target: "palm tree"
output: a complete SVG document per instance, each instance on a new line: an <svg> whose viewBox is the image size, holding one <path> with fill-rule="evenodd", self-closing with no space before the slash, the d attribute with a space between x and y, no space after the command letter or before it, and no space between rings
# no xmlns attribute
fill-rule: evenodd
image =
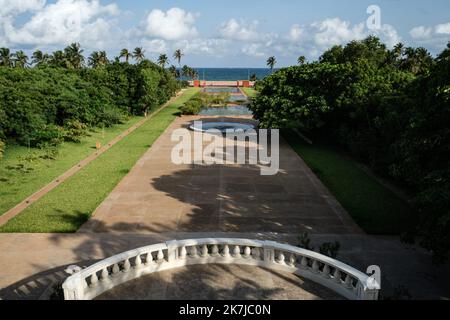
<svg viewBox="0 0 450 320"><path fill-rule="evenodd" d="M306 62L306 57L304 56L300 56L297 61L299 65L304 65Z"/></svg>
<svg viewBox="0 0 450 320"><path fill-rule="evenodd" d="M24 68L28 65L28 56L21 50L19 51L18 51L13 55L14 59L14 63L15 67Z"/></svg>
<svg viewBox="0 0 450 320"><path fill-rule="evenodd" d="M66 56L64 52L60 50L57 50L59 51L55 51L50 57L49 60L49 64L50 64L55 67L59 67L66 68L68 67L68 62L66 58Z"/></svg>
<svg viewBox="0 0 450 320"><path fill-rule="evenodd" d="M188 77L189 77L191 72L189 67L186 65L184 65L181 70L181 75Z"/></svg>
<svg viewBox="0 0 450 320"><path fill-rule="evenodd" d="M128 63L130 58L132 57L132 54L128 51L129 50L125 48L123 49L122 49L120 53L119 58L125 58L126 63Z"/></svg>
<svg viewBox="0 0 450 320"><path fill-rule="evenodd" d="M424 48L413 48L409 47L405 49L405 55L406 57L403 62L403 67L411 72L415 74L419 73L427 69L431 65L433 60L429 52Z"/></svg>
<svg viewBox="0 0 450 320"><path fill-rule="evenodd" d="M173 66L169 67L168 71L176 78L179 78L180 76L179 70L177 70L176 66L172 65Z"/></svg>
<svg viewBox="0 0 450 320"><path fill-rule="evenodd" d="M164 69L169 60L167 55L165 54L161 54L158 59L158 63L161 67L162 68Z"/></svg>
<svg viewBox="0 0 450 320"><path fill-rule="evenodd" d="M394 46L393 51L395 55L396 58L401 58L403 56L404 52L404 44L400 42L399 44L398 42L398 44Z"/></svg>
<svg viewBox="0 0 450 320"><path fill-rule="evenodd" d="M103 67L107 65L109 61L108 60L107 55L105 51L101 51L101 52L96 51L92 53L88 60L88 63L90 67L96 68Z"/></svg>
<svg viewBox="0 0 450 320"><path fill-rule="evenodd" d="M273 56L269 58L268 58L267 62L267 66L271 69L271 72L273 72L274 66L275 66L277 62L275 57Z"/></svg>
<svg viewBox="0 0 450 320"><path fill-rule="evenodd" d="M174 54L174 56L173 54L174 59L178 61L179 68L181 69L181 60L184 55L180 49L177 49ZM180 74L181 76L181 71Z"/></svg>
<svg viewBox="0 0 450 320"><path fill-rule="evenodd" d="M13 63L12 55L9 49L7 48L0 48L0 66L7 67L12 67Z"/></svg>
<svg viewBox="0 0 450 320"><path fill-rule="evenodd" d="M138 63L142 62L145 58L145 51L140 47L138 47L134 49L132 56Z"/></svg>
<svg viewBox="0 0 450 320"><path fill-rule="evenodd" d="M44 65L46 65L49 61L50 57L48 54L44 54L41 50L36 50L32 55L32 64L38 67Z"/></svg>
<svg viewBox="0 0 450 320"><path fill-rule="evenodd" d="M72 43L71 45L66 48L65 47L64 53L65 51L65 56L70 67L75 69L79 69L83 67L85 60L84 56L83 55L84 50L81 50L81 47L79 43Z"/></svg>

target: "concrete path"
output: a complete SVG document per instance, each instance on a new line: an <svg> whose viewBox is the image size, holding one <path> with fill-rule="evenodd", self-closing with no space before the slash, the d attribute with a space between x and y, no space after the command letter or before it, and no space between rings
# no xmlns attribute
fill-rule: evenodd
<svg viewBox="0 0 450 320"><path fill-rule="evenodd" d="M173 166L168 157L173 144L169 139L171 130L185 126L192 118L182 118L176 120L96 211L94 217L75 234L0 234L0 299L28 299L47 298L52 284L65 279L64 267L73 264L87 266L98 260L135 248L168 240L210 237L223 237L271 240L297 245L297 236L303 231L310 232L315 249L324 242L339 241L341 245L338 259L364 271L367 266L375 264L380 266L383 274L382 287L386 295L391 295L403 285L414 298L437 299L450 298L449 265L437 268L431 264L430 254L418 248L406 248L395 238L374 237L363 234L342 208L304 163L285 142L281 142L281 172L275 177L260 177L258 168L250 166ZM293 279L285 278L275 286L290 288ZM227 294L219 284L216 291L208 294L219 296ZM265 291L270 283L260 283ZM263 270L255 269L255 274L264 274ZM247 288L245 294L255 292ZM195 278L203 277L200 271Z"/></svg>
<svg viewBox="0 0 450 320"><path fill-rule="evenodd" d="M280 142L280 172L274 176L261 176L260 167L252 165L214 165L210 166L190 165L174 165L171 160L172 149L177 143L171 141L171 135L174 130L185 127L192 121L206 118L196 117L183 117L177 119L162 135L94 213L93 218L81 228L79 232L145 233L152 232L267 232L295 233L362 234L361 230L300 158L285 141ZM240 121L252 121L242 117ZM234 116L231 121L237 120Z"/></svg>

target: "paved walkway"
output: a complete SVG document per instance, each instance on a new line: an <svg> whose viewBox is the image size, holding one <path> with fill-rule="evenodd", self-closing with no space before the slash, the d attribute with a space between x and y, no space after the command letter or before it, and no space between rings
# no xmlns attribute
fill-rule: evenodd
<svg viewBox="0 0 450 320"><path fill-rule="evenodd" d="M300 158L285 141L280 142L280 172L274 176L261 176L260 167L252 165L216 165L210 166L176 165L171 162L171 151L177 142L171 142L171 135L174 130L185 127L193 120L206 119L201 117L183 117L177 119L162 135L94 213L93 217L79 232L145 233L152 232L267 232L296 233L361 234L362 232L345 211ZM242 117L239 121L252 121Z"/></svg>
<svg viewBox="0 0 450 320"><path fill-rule="evenodd" d="M228 237L272 240L297 245L297 236L303 231L308 231L312 236L314 248L327 241L340 241L339 259L361 270L374 263L380 266L383 274L382 286L387 294L392 294L395 288L404 285L415 298L450 298L449 265L439 268L432 266L430 254L416 248L406 248L395 238L374 237L363 234L337 202L303 162L285 142L281 142L281 172L275 177L260 177L258 168L250 166L174 166L168 159L172 145L169 134L173 129L181 127L194 118L181 118L176 120L97 210L94 217L75 234L0 234L0 299L32 299L48 297L51 283L61 281L66 277L63 271L66 266L73 264L87 266L96 261L130 249L169 240L209 237ZM286 283L277 283L278 287L289 287L290 279L285 279ZM222 287L218 286L215 295L223 294Z"/></svg>

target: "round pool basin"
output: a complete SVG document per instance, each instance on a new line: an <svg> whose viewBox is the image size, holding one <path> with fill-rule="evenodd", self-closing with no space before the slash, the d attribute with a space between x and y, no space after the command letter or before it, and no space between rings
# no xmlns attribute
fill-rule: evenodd
<svg viewBox="0 0 450 320"><path fill-rule="evenodd" d="M218 130L223 133L225 133L228 131L240 132L244 132L250 130L254 130L255 126L251 124L246 123L224 122L218 121L220 122L203 122L200 127L195 125L197 124L192 124L189 128L194 131L201 132L205 132L209 130Z"/></svg>

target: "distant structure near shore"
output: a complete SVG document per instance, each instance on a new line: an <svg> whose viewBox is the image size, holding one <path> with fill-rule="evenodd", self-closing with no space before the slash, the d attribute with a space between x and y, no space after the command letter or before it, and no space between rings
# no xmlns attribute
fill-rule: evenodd
<svg viewBox="0 0 450 320"><path fill-rule="evenodd" d="M250 81L246 80L230 81L209 81L199 80L195 80L193 81L189 81L189 86L194 87L240 87L249 88L254 87L255 83L255 82Z"/></svg>

